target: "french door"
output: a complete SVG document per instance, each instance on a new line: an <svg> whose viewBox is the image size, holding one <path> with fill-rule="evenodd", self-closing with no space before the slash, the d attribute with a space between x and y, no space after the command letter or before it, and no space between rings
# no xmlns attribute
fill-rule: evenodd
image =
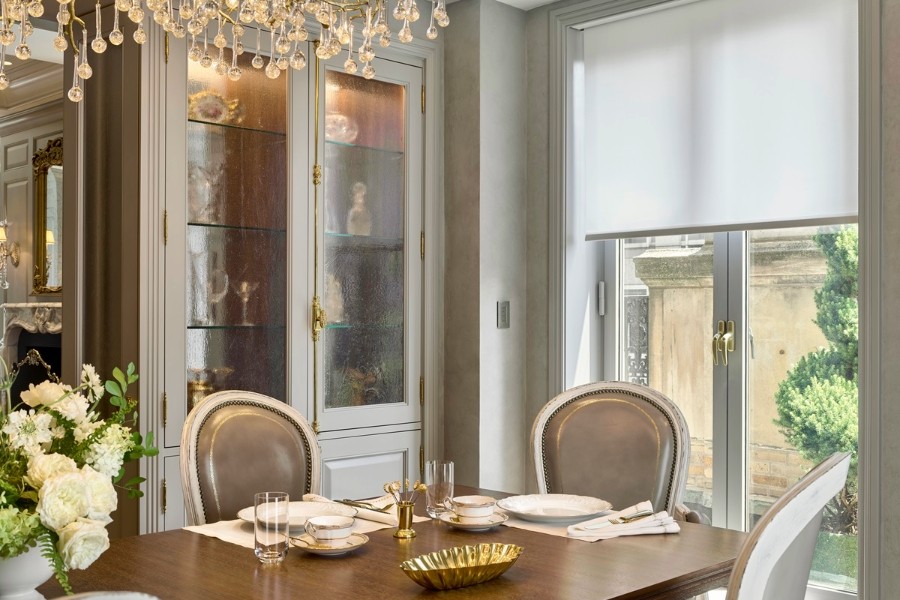
<svg viewBox="0 0 900 600"><path fill-rule="evenodd" d="M770 505L813 466L815 451L843 436L855 449L855 352L854 339L855 303L855 228L849 227L800 227L787 229L631 238L606 243L606 252L614 255L604 280L616 286L615 310L606 309L609 316L617 315L613 329L607 320L605 376L645 384L667 394L684 412L692 436L691 460L684 502L707 516L714 525L749 530ZM855 515L833 514L825 521L811 581L851 592L856 592L856 552ZM845 410L835 418L833 404L815 404L824 393L814 385L803 387L811 376L821 375L814 365L823 357L845 356L851 351L846 379L839 386L846 396ZM814 421L819 431L813 434L798 430ZM837 512L855 511L855 502L845 503ZM840 352L832 352L836 337L848 342L838 341ZM801 422L790 421L802 409Z"/></svg>

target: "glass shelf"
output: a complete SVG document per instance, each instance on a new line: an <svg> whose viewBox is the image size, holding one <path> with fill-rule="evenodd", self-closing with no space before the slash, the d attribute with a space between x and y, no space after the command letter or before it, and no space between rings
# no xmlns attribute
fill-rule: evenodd
<svg viewBox="0 0 900 600"><path fill-rule="evenodd" d="M239 324L219 324L211 325L189 324L186 328L189 330L209 330L207 331L220 330L261 329L285 329L285 325L267 323L257 324Z"/></svg>
<svg viewBox="0 0 900 600"><path fill-rule="evenodd" d="M275 136L282 138L286 137L285 132L274 131L241 125L222 123L216 123L195 119L188 119L188 123L196 124L210 127L214 129L219 128L226 130L243 131Z"/></svg>
<svg viewBox="0 0 900 600"><path fill-rule="evenodd" d="M219 223L212 223L193 221L188 221L186 225L193 227L200 227L225 230L240 231L268 232L278 234L286 234L286 229L282 228L276 228L236 225L231 225Z"/></svg>
<svg viewBox="0 0 900 600"><path fill-rule="evenodd" d="M402 157L404 153L402 150L398 150L386 148L343 142L332 140L326 140L326 145L342 148L367 150L392 155L396 157Z"/></svg>
<svg viewBox="0 0 900 600"><path fill-rule="evenodd" d="M342 322L340 323L328 323L325 329L332 330L383 330L402 329L403 326L402 322L394 324L351 324Z"/></svg>

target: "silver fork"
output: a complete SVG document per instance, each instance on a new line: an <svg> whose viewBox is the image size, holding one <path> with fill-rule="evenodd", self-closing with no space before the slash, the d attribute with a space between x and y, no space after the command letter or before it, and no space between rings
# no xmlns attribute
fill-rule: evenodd
<svg viewBox="0 0 900 600"><path fill-rule="evenodd" d="M614 519L610 519L609 522L613 524L622 524L635 522L644 519L653 515L653 511L643 510L645 511L640 511L631 515L623 516L618 517Z"/></svg>
<svg viewBox="0 0 900 600"><path fill-rule="evenodd" d="M337 500L339 503L359 508L363 508L374 511L389 514L391 509L395 504L391 503L383 507L378 507L372 504L348 499L344 499L342 500Z"/></svg>

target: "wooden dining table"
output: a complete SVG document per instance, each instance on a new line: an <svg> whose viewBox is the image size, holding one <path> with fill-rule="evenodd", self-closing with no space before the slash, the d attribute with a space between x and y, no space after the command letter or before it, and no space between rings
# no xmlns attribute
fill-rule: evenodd
<svg viewBox="0 0 900 600"><path fill-rule="evenodd" d="M68 573L75 592L114 590L140 591L164 599L261 599L320 598L329 600L371 598L387 600L444 596L448 598L559 599L687 599L725 584L746 533L684 522L678 534L621 537L592 543L502 525L485 532L458 531L435 519L413 524L417 537L407 540L395 539L391 528L368 533L369 542L348 555L333 557L309 554L292 547L282 565L262 566L251 549L183 529L112 540L111 546L89 569ZM500 577L486 583L444 592L428 591L409 579L399 566L404 560L441 549L486 542L512 543L525 548L517 562ZM49 599L63 594L54 578L38 588ZM507 495L457 485L457 494L480 493L501 497ZM421 498L416 507L418 514L425 514Z"/></svg>

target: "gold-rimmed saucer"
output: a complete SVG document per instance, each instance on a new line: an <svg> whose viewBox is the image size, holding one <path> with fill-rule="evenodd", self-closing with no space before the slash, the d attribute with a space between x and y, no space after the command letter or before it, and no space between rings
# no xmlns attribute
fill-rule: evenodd
<svg viewBox="0 0 900 600"><path fill-rule="evenodd" d="M309 534L304 534L290 538L291 545L313 554L329 556L339 556L353 551L365 544L369 539L366 535L358 533L353 533L345 539L338 543L328 544L321 544Z"/></svg>
<svg viewBox="0 0 900 600"><path fill-rule="evenodd" d="M481 531L486 531L500 525L509 519L505 513L495 512L483 521L477 522L461 522L455 514L451 512L446 512L439 515L440 520L450 526L458 529L476 532Z"/></svg>

